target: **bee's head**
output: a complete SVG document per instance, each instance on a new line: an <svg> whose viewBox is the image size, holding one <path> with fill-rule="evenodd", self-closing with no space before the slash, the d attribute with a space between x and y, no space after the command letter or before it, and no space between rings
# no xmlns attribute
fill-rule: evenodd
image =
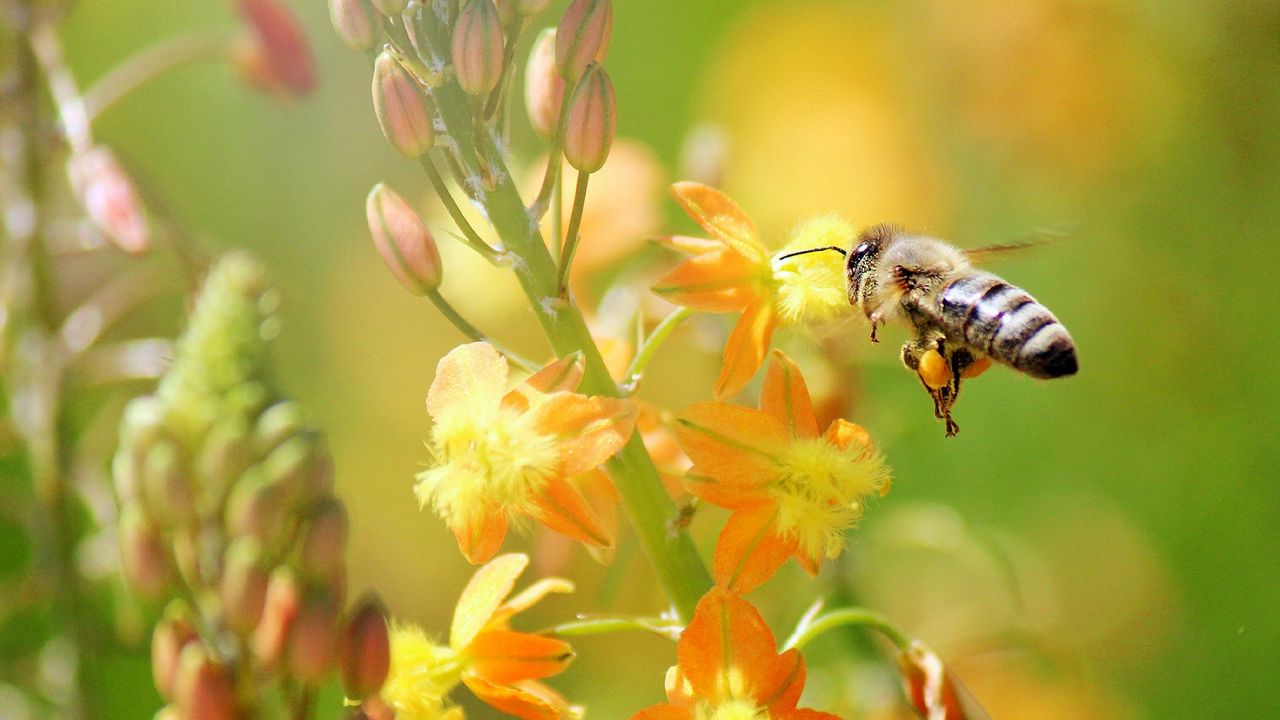
<svg viewBox="0 0 1280 720"><path fill-rule="evenodd" d="M877 288L875 275L883 252L897 239L901 231L899 227L888 224L878 224L866 228L857 236L855 244L847 257L846 266L849 300L851 304L859 305L866 311L870 299L875 296Z"/></svg>

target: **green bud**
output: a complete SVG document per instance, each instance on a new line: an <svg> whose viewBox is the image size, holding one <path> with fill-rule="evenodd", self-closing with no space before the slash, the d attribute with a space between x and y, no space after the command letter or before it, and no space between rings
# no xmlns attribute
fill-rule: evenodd
<svg viewBox="0 0 1280 720"><path fill-rule="evenodd" d="M254 431L255 444L261 454L266 454L300 431L303 427L301 411L297 403L290 401L282 401L268 408L258 417Z"/></svg>
<svg viewBox="0 0 1280 720"><path fill-rule="evenodd" d="M146 516L141 507L135 503L128 503L122 509L119 524L122 572L126 582L138 594L149 599L157 599L165 595L173 580L171 561L160 528Z"/></svg>
<svg viewBox="0 0 1280 720"><path fill-rule="evenodd" d="M388 49L379 54L375 62L372 84L372 94L375 113L384 135L393 147L407 158L418 158L431 149L434 143L434 107L416 79L403 67L392 51Z"/></svg>
<svg viewBox="0 0 1280 720"><path fill-rule="evenodd" d="M372 0L374 5L380 12L389 17L397 15L403 12L407 5L407 0Z"/></svg>
<svg viewBox="0 0 1280 720"><path fill-rule="evenodd" d="M253 538L265 548L275 548L282 540L281 535L285 530L284 525L294 493L286 486L271 480L262 473L259 467L255 467L238 482L231 492L227 505L226 523L229 534L234 537Z"/></svg>
<svg viewBox="0 0 1280 720"><path fill-rule="evenodd" d="M452 58L455 74L459 84L469 95L486 96L496 88L504 71L504 41L501 17L492 0L467 0L460 13L454 28L452 40Z"/></svg>
<svg viewBox="0 0 1280 720"><path fill-rule="evenodd" d="M198 635L184 604L180 601L173 601L166 608L165 615L156 626L152 634L151 657L151 666L156 689L163 698L171 701L174 697L174 685L177 674L180 654L187 644L198 641Z"/></svg>
<svg viewBox="0 0 1280 720"><path fill-rule="evenodd" d="M262 616L269 579L268 569L260 544L255 540L248 538L238 538L227 548L219 591L224 618L230 628L239 635L247 636L258 623Z"/></svg>
<svg viewBox="0 0 1280 720"><path fill-rule="evenodd" d="M246 422L240 417L226 419L215 424L206 437L196 463L197 473L204 483L200 499L200 512L207 514L216 514L223 506L231 487L255 460L253 440Z"/></svg>
<svg viewBox="0 0 1280 720"><path fill-rule="evenodd" d="M151 514L165 527L179 527L191 521L195 514L194 491L190 469L184 459L182 451L174 441L164 440L155 443L146 455L143 476L143 497Z"/></svg>

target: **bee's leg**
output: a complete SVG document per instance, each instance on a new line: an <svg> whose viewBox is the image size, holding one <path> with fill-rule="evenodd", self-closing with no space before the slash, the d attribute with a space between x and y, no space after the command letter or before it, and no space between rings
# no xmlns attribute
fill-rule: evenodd
<svg viewBox="0 0 1280 720"><path fill-rule="evenodd" d="M929 384L920 370L921 358L926 352L935 352L945 358L945 347L942 338L920 337L903 345L901 354L904 365L915 372L922 385L933 401L935 417L946 421L948 436L953 435L957 427L950 417L950 410L955 400L955 395L958 389L954 376L946 383L936 387Z"/></svg>
<svg viewBox="0 0 1280 720"><path fill-rule="evenodd" d="M872 343L878 343L877 332L878 328L883 322L879 315L880 314L874 314L869 318L871 326L870 339Z"/></svg>

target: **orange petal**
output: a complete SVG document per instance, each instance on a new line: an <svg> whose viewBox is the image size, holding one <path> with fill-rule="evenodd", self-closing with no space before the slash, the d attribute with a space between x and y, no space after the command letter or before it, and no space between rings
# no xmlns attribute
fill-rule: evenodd
<svg viewBox="0 0 1280 720"><path fill-rule="evenodd" d="M555 393L531 409L536 415L536 425L541 433L556 437L561 454L560 472L564 476L574 476L597 468L624 445L632 434L637 411L632 401L602 397L592 397L571 393Z"/></svg>
<svg viewBox="0 0 1280 720"><path fill-rule="evenodd" d="M779 716L780 720L844 720L840 717L830 713L822 712L810 709L797 709L787 714Z"/></svg>
<svg viewBox="0 0 1280 720"><path fill-rule="evenodd" d="M758 696L758 703L767 707L771 717L781 717L795 709L804 688L806 673L805 662L798 651L794 648L785 652L778 658L773 676L776 685L761 692Z"/></svg>
<svg viewBox="0 0 1280 720"><path fill-rule="evenodd" d="M752 304L763 292L766 270L734 250L720 250L694 256L683 261L659 279L652 289L669 302L708 312L721 312L740 311Z"/></svg>
<svg viewBox="0 0 1280 720"><path fill-rule="evenodd" d="M746 593L767 581L795 552L797 541L785 539L777 533L775 522L778 510L774 503L733 512L719 536L713 554L713 577L716 583L738 593Z"/></svg>
<svg viewBox="0 0 1280 720"><path fill-rule="evenodd" d="M767 300L761 300L745 311L734 326L726 344L721 372L716 382L714 394L718 399L738 393L753 377L761 365L768 350L776 322L776 315L772 303Z"/></svg>
<svg viewBox="0 0 1280 720"><path fill-rule="evenodd" d="M476 697L497 710L525 720L560 720L562 713L561 707L549 700L527 689L517 686L502 686L473 675L466 675L462 680Z"/></svg>
<svg viewBox="0 0 1280 720"><path fill-rule="evenodd" d="M470 563L477 564L487 562L500 550L508 531L508 522L505 514L500 511L483 515L477 523L451 526L459 545L459 549Z"/></svg>
<svg viewBox="0 0 1280 720"><path fill-rule="evenodd" d="M496 611L511 592L517 579L530 562L525 554L513 553L497 557L480 568L473 576L459 598L450 630L450 647L460 653L476 638L489 622Z"/></svg>
<svg viewBox="0 0 1280 720"><path fill-rule="evenodd" d="M616 541L618 529L618 506L621 498L607 473L601 470L596 470L570 479L588 501L595 513L606 536L612 540ZM588 546L588 551L600 564L611 564L616 544L612 543L607 547L598 547Z"/></svg>
<svg viewBox="0 0 1280 720"><path fill-rule="evenodd" d="M550 577L538 580L517 594L504 604L495 615L495 619L500 616L508 617L528 609L551 593L572 593L575 588L571 581L556 577Z"/></svg>
<svg viewBox="0 0 1280 720"><path fill-rule="evenodd" d="M728 676L735 672L745 683L745 689L753 695L759 689L775 686L769 677L776 666L777 654L773 635L758 612L749 603L720 586L708 592L698 603L693 619L682 633L677 649L680 674L690 685L693 696L701 700L718 701L729 689Z"/></svg>
<svg viewBox="0 0 1280 720"><path fill-rule="evenodd" d="M528 378L524 384L542 393L550 393L562 391L572 392L576 390L584 374L584 361L581 353L574 353L549 364Z"/></svg>
<svg viewBox="0 0 1280 720"><path fill-rule="evenodd" d="M708 476L719 482L747 486L756 486L774 479L777 474L777 452L789 442L785 428L775 417L756 409L716 402L705 402L690 406L676 421L677 440L694 464L693 474Z"/></svg>
<svg viewBox="0 0 1280 720"><path fill-rule="evenodd" d="M775 350L761 389L760 408L783 421L792 437L807 439L819 437L819 429L811 398L806 384L798 366L781 351Z"/></svg>
<svg viewBox="0 0 1280 720"><path fill-rule="evenodd" d="M817 577L822 559L821 555L808 555L800 551L797 545L795 556L798 563L809 575Z"/></svg>
<svg viewBox="0 0 1280 720"><path fill-rule="evenodd" d="M757 506L763 503L771 503L773 499L766 488L760 485L752 486L740 484L732 481L721 482L709 476L696 474L687 474L684 478L684 486L691 494L704 501L722 508L735 510Z"/></svg>
<svg viewBox="0 0 1280 720"><path fill-rule="evenodd" d="M693 711L687 708L683 708L668 704L662 704L649 707L642 710L633 715L630 720L694 720Z"/></svg>
<svg viewBox="0 0 1280 720"><path fill-rule="evenodd" d="M533 499L538 509L536 519L550 529L585 544L602 547L612 546L613 539L588 502L574 486L563 478L556 477L548 480L541 495Z"/></svg>
<svg viewBox="0 0 1280 720"><path fill-rule="evenodd" d="M482 632L475 638L466 651L466 657L470 664L470 672L490 682L501 685L510 685L519 681L548 677L564 670L574 657L572 647L564 641L546 636L502 630Z"/></svg>
<svg viewBox="0 0 1280 720"><path fill-rule="evenodd" d="M852 448L860 448L864 451L855 460L865 459L875 452L874 444L868 432L861 426L843 419L837 419L831 423L824 435L826 440L843 451Z"/></svg>
<svg viewBox="0 0 1280 720"><path fill-rule="evenodd" d="M658 238L658 243L692 255L722 250L728 247L723 241L716 239L700 238L685 236L674 235Z"/></svg>
<svg viewBox="0 0 1280 720"><path fill-rule="evenodd" d="M438 418L452 407L496 407L504 393L508 375L507 360L488 343L476 342L456 347L439 361L435 376L427 395L427 410L433 418Z"/></svg>
<svg viewBox="0 0 1280 720"><path fill-rule="evenodd" d="M676 200L687 213L715 238L724 241L746 257L758 263L763 263L768 256L758 237L758 232L750 219L735 202L719 190L699 183L686 181L672 184L671 191Z"/></svg>

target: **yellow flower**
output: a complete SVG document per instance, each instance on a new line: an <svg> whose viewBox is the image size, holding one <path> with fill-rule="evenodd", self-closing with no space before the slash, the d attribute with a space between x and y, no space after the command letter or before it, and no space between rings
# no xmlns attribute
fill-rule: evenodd
<svg viewBox="0 0 1280 720"><path fill-rule="evenodd" d="M396 622L391 627L391 661L389 673L381 691L381 697L395 712L396 720L463 720L462 708L448 706L446 697L461 676L451 649L433 644L419 626Z"/></svg>
<svg viewBox="0 0 1280 720"><path fill-rule="evenodd" d="M455 534L463 554L474 564L492 559L503 543L511 520L529 517L562 534L597 548L612 548L614 537L571 481L574 476L596 470L627 441L633 430L636 412L630 401L571 393L581 380L582 367L573 357L554 362L508 393L508 362L488 343L471 343L454 349L441 360L427 397L427 408L434 422L431 442L435 465L419 475L414 490L422 506L429 503Z"/></svg>
<svg viewBox="0 0 1280 720"><path fill-rule="evenodd" d="M843 262L834 262L831 253L808 253L786 257L790 253L816 248L837 247L847 250L852 238L856 237L857 231L853 224L839 215L832 214L812 218L802 223L792 232L790 241L779 253L773 264L773 274L777 288L776 293L779 316L784 323L821 322L829 321L851 310Z"/></svg>

